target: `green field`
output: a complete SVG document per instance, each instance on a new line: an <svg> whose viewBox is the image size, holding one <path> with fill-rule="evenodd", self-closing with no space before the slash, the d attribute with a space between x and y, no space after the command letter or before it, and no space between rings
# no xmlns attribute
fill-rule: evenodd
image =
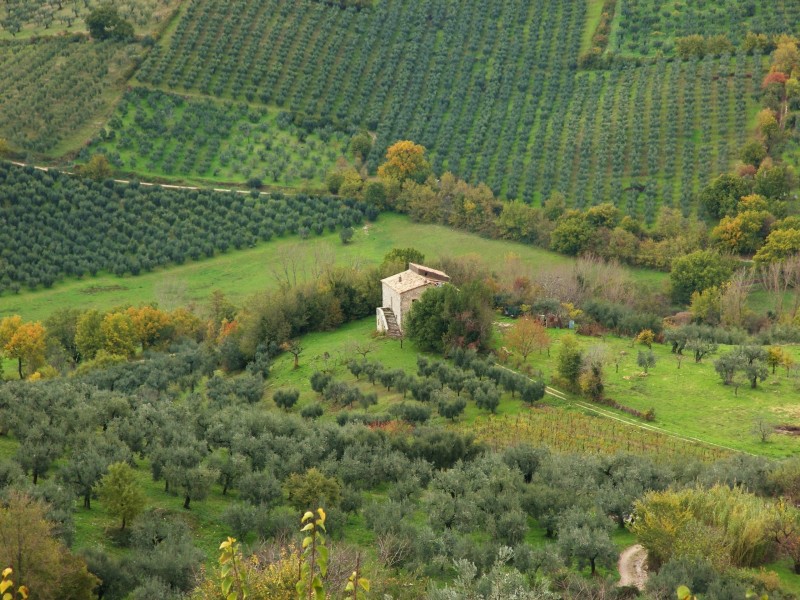
<svg viewBox="0 0 800 600"><path fill-rule="evenodd" d="M220 255L213 258L161 269L135 277L118 277L104 273L92 278L66 280L50 288L0 296L0 315L19 314L26 319L43 319L59 308L68 307L108 309L115 306L159 302L162 306L202 305L214 290L222 290L236 305L257 292L277 287L275 272L286 260L295 264L299 279L311 277L313 266L321 260L333 259L338 264L378 265L392 248L413 246L425 254L428 260L446 256L472 255L491 264L500 264L511 253L519 255L520 259L533 267L571 265L572 259L527 245L492 240L434 225L413 224L403 216L384 214L376 221L356 230L352 244L342 245L337 234L328 234L304 241L295 236L260 244L252 248ZM666 274L638 269L637 277L658 286Z"/></svg>

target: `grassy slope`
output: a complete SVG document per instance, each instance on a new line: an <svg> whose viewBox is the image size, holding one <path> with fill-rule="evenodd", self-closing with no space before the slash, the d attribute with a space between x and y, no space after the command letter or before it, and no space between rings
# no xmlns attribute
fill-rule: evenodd
<svg viewBox="0 0 800 600"><path fill-rule="evenodd" d="M588 50L591 46L591 39L600 21L603 4L603 0L588 0L588 4L586 18L586 22L581 40L580 52L582 53Z"/></svg>
<svg viewBox="0 0 800 600"><path fill-rule="evenodd" d="M256 292L277 286L272 270L287 252L300 256L299 271L307 275L319 255L333 255L338 264L377 264L392 248L413 246L424 253L429 260L444 256L476 255L491 264L500 264L509 253L515 253L526 263L536 266L569 265L572 259L526 245L487 239L435 225L413 224L405 217L387 214L380 217L378 221L358 229L351 244L342 247L337 234L328 234L305 241L292 237L260 244L254 248L220 255L207 260L170 267L136 277L102 274L94 278L65 280L52 288L0 296L0 316L19 314L26 319L43 319L56 309L67 307L106 309L125 304L149 303L159 300L165 305L165 288L185 290L172 299L179 303L204 301L215 289L223 290L235 304ZM657 286L666 274L638 269L635 273L640 280Z"/></svg>

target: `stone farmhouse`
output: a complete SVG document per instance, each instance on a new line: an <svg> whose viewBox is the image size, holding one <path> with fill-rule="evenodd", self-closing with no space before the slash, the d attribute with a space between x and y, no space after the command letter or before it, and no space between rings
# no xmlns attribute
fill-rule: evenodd
<svg viewBox="0 0 800 600"><path fill-rule="evenodd" d="M450 277L445 273L419 264L409 263L409 269L405 271L381 280L382 286L382 307L377 308L376 312L377 322L377 330L385 333L391 337L401 337L403 329L403 320L410 310L414 302L419 299L427 288L434 286L440 286L450 281Z"/></svg>

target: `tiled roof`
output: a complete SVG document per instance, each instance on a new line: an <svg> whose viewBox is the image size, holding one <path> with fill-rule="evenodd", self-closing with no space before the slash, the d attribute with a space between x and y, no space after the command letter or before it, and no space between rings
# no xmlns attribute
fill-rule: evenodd
<svg viewBox="0 0 800 600"><path fill-rule="evenodd" d="M394 291L401 294L419 287L431 284L437 281L428 279L410 270L408 270L381 280L385 284Z"/></svg>

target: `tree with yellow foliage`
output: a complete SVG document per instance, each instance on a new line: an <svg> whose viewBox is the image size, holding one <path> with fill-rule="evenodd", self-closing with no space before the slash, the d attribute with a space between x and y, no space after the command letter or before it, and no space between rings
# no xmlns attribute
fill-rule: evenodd
<svg viewBox="0 0 800 600"><path fill-rule="evenodd" d="M130 317L138 340L144 350L158 345L169 340L174 330L171 319L169 314L156 308L149 306L143 306L139 308L129 308L126 312Z"/></svg>
<svg viewBox="0 0 800 600"><path fill-rule="evenodd" d="M16 576L28 586L30 597L38 599L55 598L62 600L90 600L95 597L94 589L100 580L88 572L85 561L72 553L55 537L52 524L46 517L46 504L17 492L11 492L0 510L0 564L13 564Z"/></svg>
<svg viewBox="0 0 800 600"><path fill-rule="evenodd" d="M378 169L378 176L384 179L403 181L409 178L421 184L431 173L431 166L425 155L426 147L407 140L397 142L388 148L386 155L386 160Z"/></svg>
<svg viewBox="0 0 800 600"><path fill-rule="evenodd" d="M18 359L18 371L20 379L24 378L23 367L26 367L28 373L32 374L45 363L46 342L45 341L46 331L40 322L25 323L18 328L14 335L3 348L5 353L9 358Z"/></svg>
<svg viewBox="0 0 800 600"><path fill-rule="evenodd" d="M123 356L131 356L135 353L136 347L137 336L134 324L129 314L123 312L107 313L101 322L100 329L104 342L104 348L109 354Z"/></svg>
<svg viewBox="0 0 800 600"><path fill-rule="evenodd" d="M773 66L776 70L789 75L795 70L800 69L800 51L795 40L787 36L788 37L781 37L778 41L777 46L772 56L773 62Z"/></svg>
<svg viewBox="0 0 800 600"><path fill-rule="evenodd" d="M34 372L45 363L46 344L45 340L46 332L41 323L24 323L20 316L7 317L0 321L0 347L7 358L16 359L18 363L18 371L20 379L24 378L24 367L29 374Z"/></svg>

